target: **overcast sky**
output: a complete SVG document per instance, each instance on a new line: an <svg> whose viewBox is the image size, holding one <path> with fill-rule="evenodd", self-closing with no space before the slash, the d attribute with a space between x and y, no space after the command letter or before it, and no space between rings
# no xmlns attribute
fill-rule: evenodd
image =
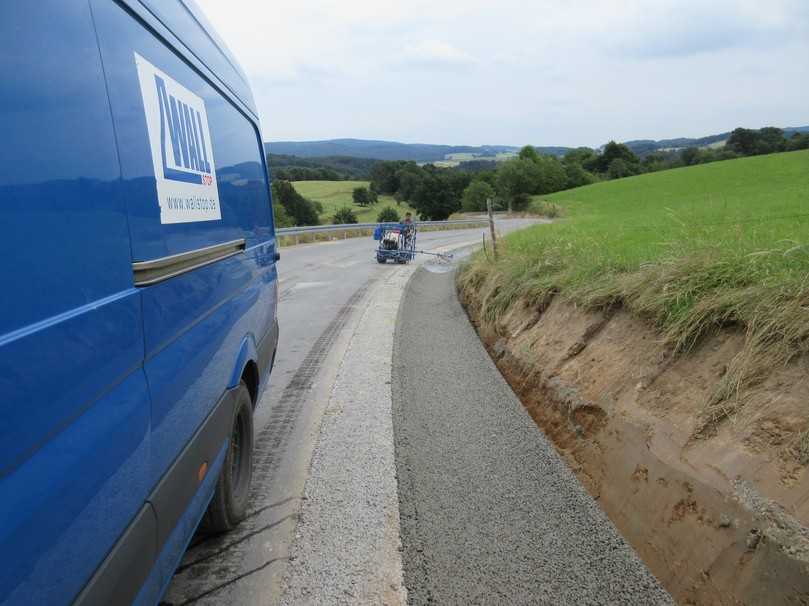
<svg viewBox="0 0 809 606"><path fill-rule="evenodd" d="M450 144L599 145L609 140L707 135L739 127L809 125L809 0L408 0L196 0L247 72L255 95L266 140L307 140L345 137Z"/></svg>

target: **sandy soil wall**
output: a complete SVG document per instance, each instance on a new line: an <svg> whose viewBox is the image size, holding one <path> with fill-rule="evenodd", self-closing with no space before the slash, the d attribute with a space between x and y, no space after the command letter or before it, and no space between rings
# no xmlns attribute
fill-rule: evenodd
<svg viewBox="0 0 809 606"><path fill-rule="evenodd" d="M672 356L650 325L620 310L610 314L585 312L559 297L542 307L519 301L495 323L483 322L485 302L478 292L460 290L460 297L494 360L540 428L550 437L580 480L680 604L809 604L809 480L805 471L807 431L809 427L809 370L806 359L773 370L767 378L746 394L742 410L706 433L699 421L701 408L743 343L744 333L725 329L686 355Z"/></svg>

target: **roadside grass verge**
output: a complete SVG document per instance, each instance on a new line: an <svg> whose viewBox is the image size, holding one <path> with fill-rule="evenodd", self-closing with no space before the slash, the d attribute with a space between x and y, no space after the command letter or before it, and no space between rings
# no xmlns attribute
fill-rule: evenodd
<svg viewBox="0 0 809 606"><path fill-rule="evenodd" d="M494 321L519 299L541 303L558 294L589 310L622 307L654 324L675 355L689 351L704 337L725 326L741 326L746 332L745 346L730 365L703 408L701 432L710 431L723 419L734 416L743 406L745 390L758 382L770 369L809 352L809 152L801 151L726 161L605 182L538 198L534 202L536 207L558 206L562 217L551 225L534 226L504 238L498 263L477 254L459 273L459 287L476 291L483 302L484 320Z"/></svg>
<svg viewBox="0 0 809 606"><path fill-rule="evenodd" d="M332 218L336 211L342 208L350 208L355 214L359 222L374 222L383 208L392 207L403 217L406 211L415 212L410 206L405 203L398 204L392 196L379 196L379 200L376 204L366 207L354 204L352 196L354 189L358 187L368 187L370 182L364 181L297 181L292 183L295 188L303 197L319 202L323 205L324 211L321 216L321 223L326 224L331 223Z"/></svg>

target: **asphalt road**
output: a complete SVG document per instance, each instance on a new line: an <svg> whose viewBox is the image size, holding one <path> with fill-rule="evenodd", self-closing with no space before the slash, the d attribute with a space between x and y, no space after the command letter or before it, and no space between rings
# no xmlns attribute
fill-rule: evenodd
<svg viewBox="0 0 809 606"><path fill-rule="evenodd" d="M410 604L672 604L669 597L580 484L530 418L485 351L456 298L452 274L439 274L418 270L405 292L396 328L393 351L393 416L404 577Z"/></svg>
<svg viewBox="0 0 809 606"><path fill-rule="evenodd" d="M374 307L384 295L401 294L405 283L385 284L394 273L404 275L428 260L421 256L414 266L378 265L373 257L374 243L370 238L357 238L282 249L279 265L279 347L270 384L255 412L256 461L249 517L233 532L220 538L194 539L163 600L167 604L279 604L289 577L290 562L301 562L291 552L305 512L305 491L317 445L321 439L321 424L331 400L343 359L367 309ZM445 250L478 244L485 229L420 233L418 247L427 250L441 247ZM531 223L524 220L498 221L498 229L504 233ZM383 386L391 379L385 376L367 377ZM393 321L385 328L392 335ZM398 306L398 298L388 303Z"/></svg>
<svg viewBox="0 0 809 606"><path fill-rule="evenodd" d="M298 605L341 604L666 604L671 602L542 436L488 358L453 294L451 268L423 257L411 265L376 264L370 237L283 249L280 265L279 348L271 383L256 412L256 464L248 518L233 532L220 538L194 539L163 600L168 604ZM419 247L428 250L466 249L481 242L482 229L419 234ZM500 232L525 226L529 221L500 221Z"/></svg>

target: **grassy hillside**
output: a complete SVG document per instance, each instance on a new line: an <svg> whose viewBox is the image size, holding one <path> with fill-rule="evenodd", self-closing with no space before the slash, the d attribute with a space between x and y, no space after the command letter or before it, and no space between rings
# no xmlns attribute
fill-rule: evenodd
<svg viewBox="0 0 809 606"><path fill-rule="evenodd" d="M556 224L539 226L510 235L504 242L504 253L497 264L478 256L460 276L460 285L485 285L487 318L494 319L518 299L541 302L559 294L589 308L607 308L619 305L654 322L675 351L686 351L708 332L729 324L747 328L746 349L734 362L705 411L709 422L731 413L742 389L754 381L772 365L785 363L798 354L809 353L809 152L801 151L720 162L596 184L543 197L536 204L555 203L564 215Z"/></svg>
<svg viewBox="0 0 809 606"><path fill-rule="evenodd" d="M324 212L321 216L321 222L330 223L333 215L340 208L348 207L352 209L360 222L374 222L381 210L387 206L393 207L403 216L406 211L414 211L405 203L398 204L391 196L380 196L377 204L367 207L358 206L353 203L352 194L354 187L367 187L370 183L366 181L299 181L292 184L300 194L309 199L320 202L324 208Z"/></svg>

